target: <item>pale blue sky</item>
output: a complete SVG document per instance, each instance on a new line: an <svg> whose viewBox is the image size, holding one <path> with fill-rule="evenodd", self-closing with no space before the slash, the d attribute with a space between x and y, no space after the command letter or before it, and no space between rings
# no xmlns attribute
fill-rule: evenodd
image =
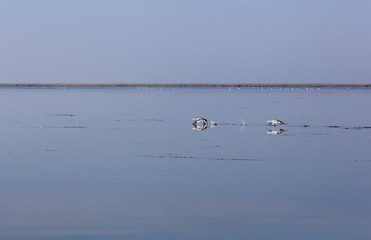
<svg viewBox="0 0 371 240"><path fill-rule="evenodd" d="M0 0L0 83L21 83L53 83L57 82L72 83L263 83L371 83L371 0L253 0L189 0L185 1L161 0Z"/></svg>

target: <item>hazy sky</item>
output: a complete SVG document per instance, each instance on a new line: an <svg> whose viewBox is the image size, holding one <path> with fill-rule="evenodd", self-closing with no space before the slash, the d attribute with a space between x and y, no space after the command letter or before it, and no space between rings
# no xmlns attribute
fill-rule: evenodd
<svg viewBox="0 0 371 240"><path fill-rule="evenodd" d="M0 83L30 82L49 83L59 82L72 83L155 83L260 83L371 83L371 0L186 0L44 0L0 0Z"/></svg>

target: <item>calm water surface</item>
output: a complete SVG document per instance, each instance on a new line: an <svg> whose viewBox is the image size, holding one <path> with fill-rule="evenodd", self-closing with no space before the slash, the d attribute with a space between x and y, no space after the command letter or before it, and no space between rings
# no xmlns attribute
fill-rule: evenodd
<svg viewBox="0 0 371 240"><path fill-rule="evenodd" d="M0 89L0 239L60 239L243 239L371 239L371 107L371 90L285 90L162 89ZM201 116L219 123L217 126L200 131L193 130L192 118ZM273 127L266 125L265 120L279 118L289 125ZM279 134L268 134L280 129L287 130Z"/></svg>

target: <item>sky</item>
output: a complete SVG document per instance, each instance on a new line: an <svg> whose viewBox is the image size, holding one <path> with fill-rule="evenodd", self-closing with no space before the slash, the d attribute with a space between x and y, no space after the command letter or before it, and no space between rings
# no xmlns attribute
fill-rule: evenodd
<svg viewBox="0 0 371 240"><path fill-rule="evenodd" d="M371 83L371 1L365 0L178 0L0 0L0 83Z"/></svg>

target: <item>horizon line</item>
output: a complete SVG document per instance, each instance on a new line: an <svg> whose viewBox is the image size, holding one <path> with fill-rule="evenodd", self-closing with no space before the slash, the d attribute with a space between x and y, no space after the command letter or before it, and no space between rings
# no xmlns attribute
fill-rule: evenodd
<svg viewBox="0 0 371 240"><path fill-rule="evenodd" d="M60 88L67 87L74 88L72 87L81 88L116 88L114 87L123 88L137 87L140 88L177 88L181 87L190 88L371 88L371 83L0 83L0 88L45 88Z"/></svg>

